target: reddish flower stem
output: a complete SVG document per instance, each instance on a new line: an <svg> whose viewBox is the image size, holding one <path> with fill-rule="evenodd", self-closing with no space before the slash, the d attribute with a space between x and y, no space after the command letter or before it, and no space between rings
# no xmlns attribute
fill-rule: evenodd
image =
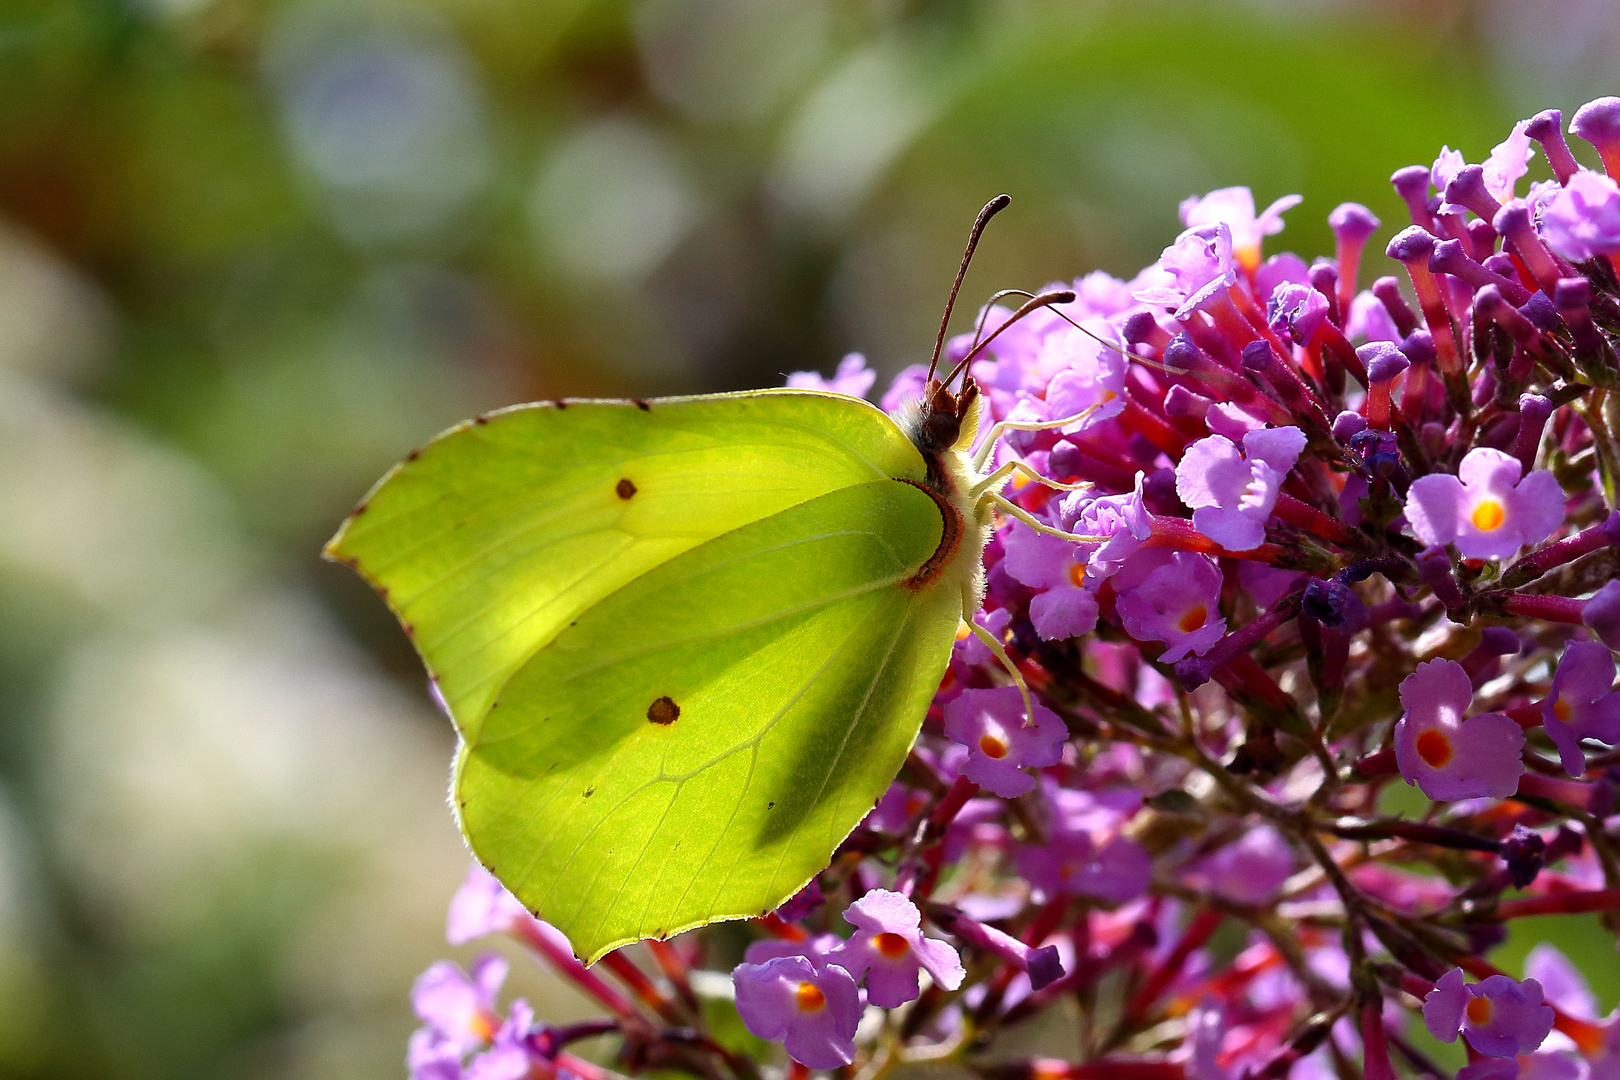
<svg viewBox="0 0 1620 1080"><path fill-rule="evenodd" d="M1127 1006L1126 1014L1132 1026L1149 1011L1160 996L1176 978L1192 953L1206 944L1220 924L1224 916L1221 912L1212 908L1202 908L1194 917L1181 939L1159 967L1152 974Z"/></svg>
<svg viewBox="0 0 1620 1080"><path fill-rule="evenodd" d="M1317 508L1286 494L1279 494L1274 510L1277 517L1333 543L1343 546L1355 543L1361 535L1353 528Z"/></svg>
<svg viewBox="0 0 1620 1080"><path fill-rule="evenodd" d="M1504 611L1509 615L1577 625L1581 624L1585 601L1560 596L1514 593L1507 596L1502 603Z"/></svg>
<svg viewBox="0 0 1620 1080"><path fill-rule="evenodd" d="M1534 580L1551 570L1612 543L1609 533L1619 528L1614 522L1620 511L1604 522L1552 544L1518 560L1505 571L1502 579L1505 587L1514 588Z"/></svg>
<svg viewBox="0 0 1620 1080"><path fill-rule="evenodd" d="M687 1018L683 1017L670 999L666 997L650 979L619 949L602 956L601 963L644 1004L655 1011L665 1021L677 1025L685 1023Z"/></svg>
<svg viewBox="0 0 1620 1080"><path fill-rule="evenodd" d="M755 921L771 936L780 940L795 941L807 940L809 936L808 932L802 927L784 920L773 911Z"/></svg>
<svg viewBox="0 0 1620 1080"><path fill-rule="evenodd" d="M695 1014L701 1014L701 1004L691 986L688 975L688 966L678 950L665 941L654 938L645 941L649 952L663 973L670 981L682 1003Z"/></svg>
<svg viewBox="0 0 1620 1080"><path fill-rule="evenodd" d="M1569 804L1587 810L1593 810L1595 801L1604 796L1603 789L1598 785L1571 779L1561 779L1527 771L1521 778L1518 790L1519 794L1548 799Z"/></svg>
<svg viewBox="0 0 1620 1080"><path fill-rule="evenodd" d="M546 960L555 970L621 1018L637 1016L636 1010L629 1000L588 969L574 956L562 935L531 919L516 920L512 933Z"/></svg>
<svg viewBox="0 0 1620 1080"><path fill-rule="evenodd" d="M1227 550L1205 537L1194 528L1190 520L1180 518L1154 516L1151 534L1144 546L1160 546L1224 557L1245 559L1273 564L1284 554L1284 550L1279 544L1265 543L1249 551L1236 552Z"/></svg>
<svg viewBox="0 0 1620 1080"><path fill-rule="evenodd" d="M1188 441L1182 434L1165 421L1145 408L1127 393L1123 412L1120 418L1124 425L1140 434L1173 459L1179 459Z"/></svg>
<svg viewBox="0 0 1620 1080"><path fill-rule="evenodd" d="M1492 921L1504 921L1521 917L1554 914L1579 914L1620 909L1620 888L1590 891L1563 892L1549 895L1521 898L1500 902L1488 916Z"/></svg>
<svg viewBox="0 0 1620 1080"><path fill-rule="evenodd" d="M1381 999L1375 998L1365 1002L1360 1009L1360 1026L1364 1049L1363 1074L1366 1080L1397 1080L1389 1055L1387 1042L1381 1015Z"/></svg>

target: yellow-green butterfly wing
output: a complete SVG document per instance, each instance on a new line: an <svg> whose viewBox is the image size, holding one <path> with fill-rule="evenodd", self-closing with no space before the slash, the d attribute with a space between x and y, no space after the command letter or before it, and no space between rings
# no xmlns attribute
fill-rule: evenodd
<svg viewBox="0 0 1620 1080"><path fill-rule="evenodd" d="M508 677L575 616L631 580L693 546L828 491L884 476L923 479L922 457L882 411L853 398L809 391L758 391L653 401L576 401L518 406L469 421L440 436L382 479L326 547L329 556L350 564L378 589L408 631L463 734L474 730Z"/></svg>
<svg viewBox="0 0 1620 1080"><path fill-rule="evenodd" d="M873 805L900 768L938 683L960 618L961 597L908 585L939 545L943 517L932 498L914 485L883 479L843 488L725 534L669 561L593 606L516 673L460 756L455 795L472 849L515 894L568 934L576 949L591 958L619 944L774 908L826 865L833 850Z"/></svg>
<svg viewBox="0 0 1620 1080"><path fill-rule="evenodd" d="M928 472L921 454L888 416L857 398L810 391L764 391L645 402L560 402L507 409L449 431L383 478L327 547L330 555L355 567L383 594L414 640L460 731L454 799L473 852L531 909L566 932L579 953L593 960L616 945L725 918L758 915L778 905L820 869L897 773L949 657L963 596L918 575L937 561L950 510L921 486Z"/></svg>

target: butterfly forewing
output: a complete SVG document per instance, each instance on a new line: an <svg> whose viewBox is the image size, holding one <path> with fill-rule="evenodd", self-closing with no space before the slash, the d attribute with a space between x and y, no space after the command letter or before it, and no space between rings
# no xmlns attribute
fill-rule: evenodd
<svg viewBox="0 0 1620 1080"><path fill-rule="evenodd" d="M962 600L945 589L915 589L909 581L939 545L943 523L937 502L914 485L887 479L846 487L728 532L664 563L588 609L514 674L459 760L456 799L473 850L526 905L567 933L578 953L593 959L618 944L773 909L828 863L832 852L886 789L910 748L948 656Z"/></svg>
<svg viewBox="0 0 1620 1080"><path fill-rule="evenodd" d="M628 582L694 546L824 493L885 476L923 478L922 458L884 413L863 402L839 395L797 391L760 391L694 398L550 403L514 408L469 422L436 439L382 480L328 546L329 555L354 566L383 594L413 639L464 735L472 733L510 675L573 619Z"/></svg>

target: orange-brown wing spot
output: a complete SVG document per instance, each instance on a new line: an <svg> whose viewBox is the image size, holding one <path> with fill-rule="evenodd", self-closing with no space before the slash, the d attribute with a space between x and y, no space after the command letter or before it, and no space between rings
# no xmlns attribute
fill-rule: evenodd
<svg viewBox="0 0 1620 1080"><path fill-rule="evenodd" d="M564 410L568 407L568 403L566 399L559 398L554 400L553 404L559 411Z"/></svg>
<svg viewBox="0 0 1620 1080"><path fill-rule="evenodd" d="M905 584L912 591L919 591L932 583L948 564L959 548L964 527L961 515L946 497L925 484L902 478L894 478L900 482L908 484L924 492L935 502L941 513L943 526L941 538L935 551Z"/></svg>
<svg viewBox="0 0 1620 1080"><path fill-rule="evenodd" d="M637 486L628 478L621 478L617 483L615 490L619 498L623 500L630 500L637 492Z"/></svg>
<svg viewBox="0 0 1620 1080"><path fill-rule="evenodd" d="M667 726L673 723L680 715L680 708L669 696L664 696L655 700L648 708L647 715L648 720L661 726Z"/></svg>
<svg viewBox="0 0 1620 1080"><path fill-rule="evenodd" d="M636 398L632 401L641 411L647 412L651 411L649 403L643 399Z"/></svg>
<svg viewBox="0 0 1620 1080"><path fill-rule="evenodd" d="M417 461L421 455L421 451L420 448L413 448L407 456L407 461Z"/></svg>

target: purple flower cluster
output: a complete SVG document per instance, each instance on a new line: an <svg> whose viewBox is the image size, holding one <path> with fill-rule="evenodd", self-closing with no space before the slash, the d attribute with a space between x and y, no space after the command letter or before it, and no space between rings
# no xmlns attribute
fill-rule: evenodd
<svg viewBox="0 0 1620 1080"><path fill-rule="evenodd" d="M1075 298L1024 314L993 305L945 351L970 365L991 421L1015 422L987 459L1030 469L1002 493L1025 517L1001 521L985 553L986 605L973 619L1001 650L964 630L902 776L823 872L781 910L753 923L755 939L723 985L697 969L741 944L720 934L644 943L658 978L616 952L602 962L624 993L584 967L487 877L473 876L451 909L453 942L496 931L522 940L609 1011L617 1065L753 1080L759 1064L716 1026L721 1006L804 1070L852 1068L873 1076L907 1064L947 1061L997 1080L1218 1080L1443 1075L1409 1036L1417 1017L1434 1038L1468 1047L1458 1079L1620 1076L1620 1017L1600 1018L1578 971L1551 948L1539 948L1519 981L1490 962L1507 922L1530 915L1620 913L1620 700L1613 651L1620 646L1620 98L1585 105L1568 129L1591 146L1602 171L1580 165L1555 110L1522 122L1479 164L1450 149L1391 178L1408 214L1375 266L1378 219L1357 203L1331 210L1332 257L1265 251L1299 198L1281 197L1259 214L1247 188L1227 188L1181 204L1184 231L1132 281L1095 272L1064 287ZM571 1030L536 1027L522 1003L496 1010L500 962L480 959L469 974L438 964L418 984L417 1074L488 1076L498 1057L541 1074L595 1068L564 1052ZM1030 1055L1020 1026L1079 1007L1066 1061ZM831 380L800 372L791 383L865 395L874 376L852 355ZM1383 793L1405 780L1430 801L1419 817L1391 812ZM890 410L922 391L923 368L902 371L881 399Z"/></svg>

